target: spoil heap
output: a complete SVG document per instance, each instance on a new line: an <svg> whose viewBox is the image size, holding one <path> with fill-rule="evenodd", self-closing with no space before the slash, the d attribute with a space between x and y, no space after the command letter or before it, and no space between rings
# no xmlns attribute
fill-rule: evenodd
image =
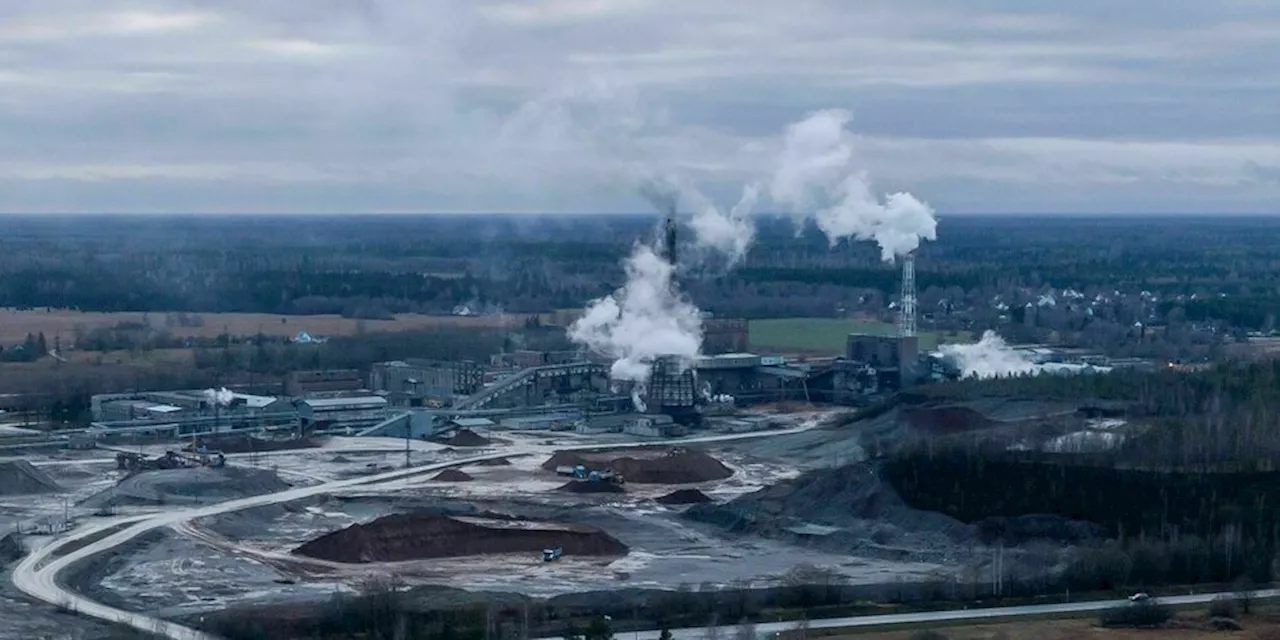
<svg viewBox="0 0 1280 640"><path fill-rule="evenodd" d="M439 439L436 441L450 446L459 447L477 447L491 445L492 441L468 429L458 429L451 437Z"/></svg>
<svg viewBox="0 0 1280 640"><path fill-rule="evenodd" d="M717 525L732 531L770 536L786 536L786 529L812 524L841 529L845 533L824 538L827 542L846 549L876 535L891 535L905 545L942 548L955 540L972 539L975 529L943 514L916 510L905 504L890 484L881 478L875 465L866 462L836 468L812 471L721 504L695 504L685 511L685 517Z"/></svg>
<svg viewBox="0 0 1280 640"><path fill-rule="evenodd" d="M330 561L348 563L390 562L429 558L452 557L504 553L539 553L542 549L560 547L566 555L625 555L629 549L622 543L600 530L582 525L455 516L396 514L377 519L367 524L357 524L315 539L294 550L297 554Z"/></svg>
<svg viewBox="0 0 1280 640"><path fill-rule="evenodd" d="M732 476L733 471L719 461L702 451L679 448L647 449L594 453L558 451L541 466L546 470L554 470L560 467L583 465L592 470L609 470L620 475L630 483L659 484L690 484L721 480Z"/></svg>
<svg viewBox="0 0 1280 640"><path fill-rule="evenodd" d="M465 482L475 480L472 476L458 469L446 469L433 477L432 480L450 482Z"/></svg>
<svg viewBox="0 0 1280 640"><path fill-rule="evenodd" d="M0 462L0 495L22 495L59 492L63 490L52 477L23 460Z"/></svg>
<svg viewBox="0 0 1280 640"><path fill-rule="evenodd" d="M602 481L573 480L558 488L558 490L574 493L625 493L625 489L621 486L610 482Z"/></svg>
<svg viewBox="0 0 1280 640"><path fill-rule="evenodd" d="M654 500L660 504L669 505L680 505L704 503L711 503L712 499L697 489L681 489L660 497Z"/></svg>
<svg viewBox="0 0 1280 640"><path fill-rule="evenodd" d="M940 435L963 433L980 429L996 424L981 413L969 407L957 406L943 406L945 407L926 408L902 411L901 418L909 427L931 434Z"/></svg>
<svg viewBox="0 0 1280 640"><path fill-rule="evenodd" d="M271 471L252 468L227 466L222 468L198 467L147 471L129 476L113 487L92 496L79 503L83 506L94 508L129 505L204 504L282 491L291 487Z"/></svg>

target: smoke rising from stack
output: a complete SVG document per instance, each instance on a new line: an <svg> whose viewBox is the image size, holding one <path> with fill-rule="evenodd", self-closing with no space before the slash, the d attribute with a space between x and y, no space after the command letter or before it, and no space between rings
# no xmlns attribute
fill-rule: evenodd
<svg viewBox="0 0 1280 640"><path fill-rule="evenodd" d="M728 210L723 210L693 186L674 177L650 177L643 181L639 190L643 198L668 219L675 219L678 215L678 205L681 200L689 202L693 212L689 222L695 246L713 251L717 256L723 256L730 268L742 261L755 237L755 226L750 216L759 199L759 188L754 185L745 186L738 202Z"/></svg>
<svg viewBox="0 0 1280 640"><path fill-rule="evenodd" d="M643 384L648 381L654 361L661 356L673 356L686 365L691 364L701 349L702 329L699 310L679 293L674 284L675 267L662 258L655 247L638 243L625 263L626 283L614 293L589 303L582 317L570 326L568 335L571 340L613 361L610 372L612 379Z"/></svg>
<svg viewBox="0 0 1280 640"><path fill-rule="evenodd" d="M796 213L812 219L833 246L843 239L876 241L880 248L883 261L890 262L919 248L921 240L936 240L936 221L932 208L909 193L902 192L887 194L882 203L871 191L867 175L851 168L854 157L851 133L845 129L852 115L846 110L825 110L816 112L786 128L784 149L773 176L769 193L774 202Z"/></svg>

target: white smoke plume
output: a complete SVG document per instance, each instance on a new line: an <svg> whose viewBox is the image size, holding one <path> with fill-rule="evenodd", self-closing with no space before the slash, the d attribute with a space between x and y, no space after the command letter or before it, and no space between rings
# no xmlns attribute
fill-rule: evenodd
<svg viewBox="0 0 1280 640"><path fill-rule="evenodd" d="M1026 355L1014 350L997 333L987 330L983 335L979 342L970 344L951 344L939 346L938 350L944 358L951 360L961 371L964 377L988 378L1033 373L1038 373L1042 370L1041 366L1031 361Z"/></svg>
<svg viewBox="0 0 1280 640"><path fill-rule="evenodd" d="M745 256L755 237L755 225L750 216L759 199L759 187L752 185L745 186L737 203L725 211L693 186L684 181L671 176L647 178L641 182L640 193L656 210L665 215L678 216L678 203L683 200L690 203L693 213L689 223L696 247L707 248L724 257L730 267L739 263Z"/></svg>
<svg viewBox="0 0 1280 640"><path fill-rule="evenodd" d="M234 398L234 394L224 387L219 389L207 389L203 392L205 397L211 405L218 406L229 406Z"/></svg>
<svg viewBox="0 0 1280 640"><path fill-rule="evenodd" d="M730 266L736 265L744 258L755 236L755 226L752 220L748 217L758 201L759 189L754 185L746 185L737 203L727 211L722 212L715 204L704 198L696 198L698 202L691 224L698 245L710 248L725 256Z"/></svg>
<svg viewBox="0 0 1280 640"><path fill-rule="evenodd" d="M848 111L835 109L816 112L786 128L784 149L772 179L769 196L775 203L813 220L833 246L842 239L873 240L880 246L883 260L890 262L915 250L922 240L936 240L936 221L932 208L909 193L903 192L888 194L882 203L871 191L867 175L852 168L853 156L852 134L845 129L852 116Z"/></svg>
<svg viewBox="0 0 1280 640"><path fill-rule="evenodd" d="M568 333L570 339L598 354L612 359L611 379L643 383L648 381L654 361L660 356L674 356L684 363L691 363L699 353L702 339L701 319L698 309L679 294L673 284L674 266L662 259L650 245L638 244L625 264L626 283L614 293L589 303L583 316L570 326Z"/></svg>

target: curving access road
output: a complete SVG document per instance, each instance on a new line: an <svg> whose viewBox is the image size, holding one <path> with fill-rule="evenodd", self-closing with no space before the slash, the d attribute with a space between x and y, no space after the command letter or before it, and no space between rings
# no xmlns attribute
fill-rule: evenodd
<svg viewBox="0 0 1280 640"><path fill-rule="evenodd" d="M121 624L176 640L216 640L215 636L179 624L101 604L61 585L58 579L60 573L75 564L128 543L144 533L190 520L326 494L343 488L383 483L417 475L504 457L518 457L564 450L586 451L624 447L716 443L770 437L800 433L814 428L817 424L807 424L796 428L737 434L629 443L598 443L579 445L542 445L526 444L486 454L344 480L334 481L200 507L102 520L79 528L35 550L15 567L10 578L18 589L35 598L92 617Z"/></svg>

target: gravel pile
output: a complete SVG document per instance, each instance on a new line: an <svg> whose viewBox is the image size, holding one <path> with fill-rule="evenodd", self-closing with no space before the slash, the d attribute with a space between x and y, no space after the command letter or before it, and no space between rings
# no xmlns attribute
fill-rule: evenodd
<svg viewBox="0 0 1280 640"><path fill-rule="evenodd" d="M147 471L127 477L114 487L89 497L81 502L81 506L93 508L136 505L205 504L281 491L292 486L280 479L275 472L261 469L228 466L220 468L203 467Z"/></svg>
<svg viewBox="0 0 1280 640"><path fill-rule="evenodd" d="M433 477L432 480L450 482L465 482L475 480L472 476L458 469L446 469Z"/></svg>
<svg viewBox="0 0 1280 640"><path fill-rule="evenodd" d="M0 463L0 495L24 495L59 492L63 490L52 477L24 460L17 460Z"/></svg>

